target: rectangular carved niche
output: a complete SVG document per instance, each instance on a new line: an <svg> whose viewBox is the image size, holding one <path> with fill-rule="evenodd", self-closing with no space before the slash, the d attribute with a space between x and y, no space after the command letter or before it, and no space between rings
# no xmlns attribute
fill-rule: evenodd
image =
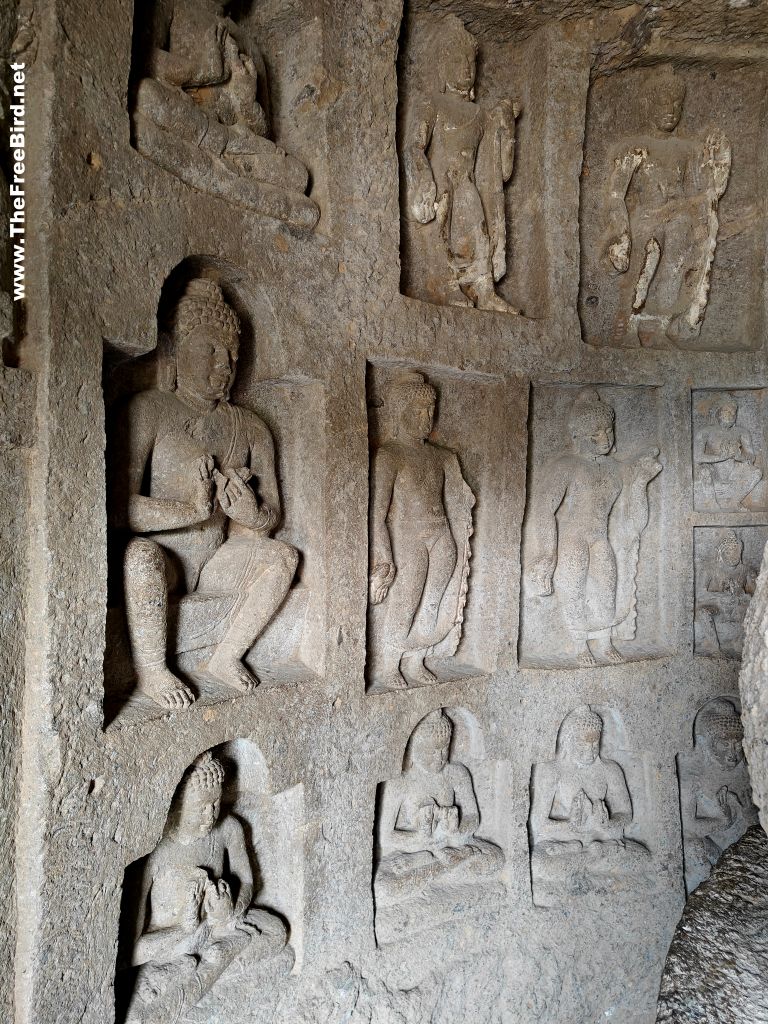
<svg viewBox="0 0 768 1024"><path fill-rule="evenodd" d="M522 388L507 388L500 379L435 368L414 368L392 363L368 366L369 437L371 448L369 515L369 596L367 674L368 690L379 692L452 680L493 672L498 648L499 586L509 575L512 550L505 534L509 526L505 518L515 512L507 479L517 475L522 492L524 434L513 450L515 430L521 436L526 396Z"/></svg>
<svg viewBox="0 0 768 1024"><path fill-rule="evenodd" d="M692 392L692 423L694 506L697 511L747 512L768 510L768 392L764 389L736 389L732 390L696 390Z"/></svg>
<svg viewBox="0 0 768 1024"><path fill-rule="evenodd" d="M743 643L743 620L755 586L768 535L768 526L738 527L699 527L694 530L695 597L695 654L735 659L740 657Z"/></svg>
<svg viewBox="0 0 768 1024"><path fill-rule="evenodd" d="M408 296L441 305L472 307L506 313L540 314L545 295L542 267L545 249L541 204L528 201L533 181L540 183L541 141L545 88L530 75L534 67L543 67L535 41L521 44L502 38L492 22L485 24L481 12L473 12L471 22L457 5L457 13L424 12L422 4L408 3L402 24L398 65L399 104L397 132L400 173L401 247L401 290Z"/></svg>
<svg viewBox="0 0 768 1024"><path fill-rule="evenodd" d="M520 659L523 666L559 668L608 664L662 655L665 624L663 497L667 487L664 469L663 431L659 419L659 395L654 387L543 385L534 388L530 418L529 469L526 516L523 533Z"/></svg>
<svg viewBox="0 0 768 1024"><path fill-rule="evenodd" d="M762 196L766 181L764 130L766 111L766 72L697 60L636 68L594 80L589 96L580 210L582 267L580 309L585 342L596 345L730 351L756 348L762 335L764 298Z"/></svg>
<svg viewBox="0 0 768 1024"><path fill-rule="evenodd" d="M323 495L325 455L324 385L308 379L253 380L247 352L231 396L235 407L256 414L270 434L275 453L275 470L282 509L281 519L273 537L282 544L280 551L295 552L296 569L285 599L242 659L260 680L259 691L272 685L308 680L323 674L325 597ZM237 696L237 691L215 684L205 669L238 611L242 597L233 599L238 582L250 565L244 554L217 590L193 585L187 573L185 590L166 567L168 588L168 664L190 687L199 704L211 704ZM124 564L126 545L133 542L124 529L116 525L110 535L110 586L105 661L105 720L119 726L133 725L166 714L168 709L138 691L125 615ZM123 456L119 439L121 426L137 399L156 396L155 352L121 367L118 391L124 396L107 411L112 477L120 478ZM114 500L115 489L110 487L110 501Z"/></svg>

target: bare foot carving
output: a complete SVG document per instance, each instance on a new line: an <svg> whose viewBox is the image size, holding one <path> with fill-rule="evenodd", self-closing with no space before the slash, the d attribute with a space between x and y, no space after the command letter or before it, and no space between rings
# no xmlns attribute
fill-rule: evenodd
<svg viewBox="0 0 768 1024"><path fill-rule="evenodd" d="M406 654L401 660L401 672L409 686L417 686L430 685L438 682L437 678L425 665L419 654Z"/></svg>
<svg viewBox="0 0 768 1024"><path fill-rule="evenodd" d="M137 669L137 689L148 696L158 704L171 710L185 710L197 699L191 689L187 686L164 665L154 667Z"/></svg>
<svg viewBox="0 0 768 1024"><path fill-rule="evenodd" d="M616 649L609 638L587 641L590 649L595 657L595 663L619 664L624 662L624 658Z"/></svg>
<svg viewBox="0 0 768 1024"><path fill-rule="evenodd" d="M220 646L209 661L206 667L206 673L215 681L233 689L246 693L253 692L261 681L246 666L238 657Z"/></svg>

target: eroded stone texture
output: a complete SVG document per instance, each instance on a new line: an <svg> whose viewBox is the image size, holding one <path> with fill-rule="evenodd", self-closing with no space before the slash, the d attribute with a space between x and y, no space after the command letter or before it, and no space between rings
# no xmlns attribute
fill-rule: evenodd
<svg viewBox="0 0 768 1024"><path fill-rule="evenodd" d="M754 801L758 808L762 825L768 832L768 694L765 682L768 662L768 574L764 570L764 563L755 585L755 591L744 621L744 644L739 682L742 704L742 719L744 727L744 748L750 772Z"/></svg>
<svg viewBox="0 0 768 1024"><path fill-rule="evenodd" d="M760 826L753 826L740 841L726 852L710 876L690 898L672 943L662 979L657 1024L706 1024L725 1021L768 1022L768 991L764 982L768 969L768 897L768 839Z"/></svg>
<svg viewBox="0 0 768 1024"><path fill-rule="evenodd" d="M738 632L764 535L763 463L766 11L716 0L646 5L450 0L230 3L59 0L23 9L31 118L29 190L37 209L30 249L26 346L39 378L35 396L29 366L4 367L3 510L9 529L4 567L25 544L30 556L0 608L11 642L1 736L3 763L21 764L21 814L0 832L4 858L15 826L19 929L2 942L17 1024L103 1024L139 1008L132 972L165 977L178 1024L367 1024L650 1023L665 953L684 901L683 825L675 757L690 747L693 718L712 700L735 700ZM246 862L199 864L198 843L168 842L168 814L180 781L207 751L226 767L218 825L244 837L256 905L282 925L269 957L254 942L209 968L216 930L231 923ZM210 871L188 895L191 926L143 964L130 962L157 932L132 875L169 850L173 868ZM603 237L612 161L653 139L614 208L629 224L628 270L612 264ZM687 84L679 127L656 136L641 102L663 66L662 80ZM644 296L631 346L614 343L622 282L622 315ZM421 221L409 217L408 153L423 171ZM726 822L737 782L706 775L706 784ZM163 675L157 699L135 692L136 667ZM717 651L698 646L704 618L717 634ZM675 193L654 215L646 187ZM125 515L131 505L160 516L155 523ZM745 732L750 758L758 755L754 722ZM545 868L563 861L559 891ZM427 269L435 274L435 295L421 291ZM382 653L389 685L375 685Z"/></svg>

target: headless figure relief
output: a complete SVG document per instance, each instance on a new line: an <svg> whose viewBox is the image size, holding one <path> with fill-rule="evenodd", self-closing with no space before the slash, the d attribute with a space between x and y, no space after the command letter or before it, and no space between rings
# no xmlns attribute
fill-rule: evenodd
<svg viewBox="0 0 768 1024"><path fill-rule="evenodd" d="M418 98L409 121L403 155L408 215L420 225L436 224L437 237L430 236L444 256L427 288L435 302L512 313L519 313L496 293L494 284L506 274L506 230L504 185L513 175L516 120L521 110L507 99L488 112L473 101L478 43L456 16L450 15L437 22L426 53L435 70L436 87Z"/></svg>
<svg viewBox="0 0 768 1024"><path fill-rule="evenodd" d="M392 417L393 435L374 452L372 470L370 604L383 607L373 621L371 642L372 682L389 689L437 682L424 660L434 646L453 633L452 654L458 646L467 587L474 498L462 475L456 455L427 441L433 425L436 393L420 373L406 372L388 388L386 405Z"/></svg>
<svg viewBox="0 0 768 1024"><path fill-rule="evenodd" d="M712 132L702 141L683 138L675 134L684 107L685 85L669 66L649 73L645 99L652 131L647 135L623 140L617 148L609 186L607 259L611 270L620 276L619 301L614 343L632 345L650 343L659 338L673 344L684 344L699 336L706 309L718 230L718 205L728 183L731 164L730 144L720 133Z"/></svg>
<svg viewBox="0 0 768 1024"><path fill-rule="evenodd" d="M625 838L625 830L633 821L632 805L623 770L616 762L602 759L600 752L603 726L602 718L585 704L571 711L559 729L555 761L536 764L533 771L530 828L532 851L531 863L534 888L539 884L578 889L590 886L590 878L599 886L602 877L633 872L649 858L648 850L640 843Z"/></svg>
<svg viewBox="0 0 768 1024"><path fill-rule="evenodd" d="M705 880L725 849L740 838L757 819L751 796L750 782L742 745L743 733L739 714L732 701L719 697L704 705L697 714L694 726L694 750L678 756L680 786L686 886L689 893Z"/></svg>
<svg viewBox="0 0 768 1024"><path fill-rule="evenodd" d="M269 140L268 101L265 64L258 49L237 24L223 14L226 4L215 0L173 0L169 18L156 17L153 34L147 33L147 56L136 91L132 125L136 149L191 186L255 208L268 215L296 221L298 227L314 227L319 212L313 203L302 196L308 181L308 170Z"/></svg>
<svg viewBox="0 0 768 1024"><path fill-rule="evenodd" d="M220 815L224 773L221 765L209 752L200 756L186 773L174 797L162 839L144 866L131 964L137 969L126 1024L171 1024L203 997L234 959L248 949L250 957L266 958L283 950L288 934L278 916L252 905L255 882L242 826L233 815Z"/></svg>
<svg viewBox="0 0 768 1024"><path fill-rule="evenodd" d="M714 561L702 567L703 590L698 593L696 613L696 647L700 652L736 658L740 657L743 641L743 622L749 602L756 589L757 570L743 564L743 543L735 532L727 529L718 544Z"/></svg>
<svg viewBox="0 0 768 1024"><path fill-rule="evenodd" d="M446 884L466 882L497 871L505 859L499 846L475 836L481 821L470 773L465 765L449 760L453 724L442 709L429 713L417 726L408 742L402 776L384 784L377 830L379 857L375 875L376 903L383 905L418 895L430 883Z"/></svg>
<svg viewBox="0 0 768 1024"><path fill-rule="evenodd" d="M757 485L763 478L762 470L756 463L756 455L752 437L748 431L737 426L739 407L735 398L725 397L712 410L713 425L698 430L694 439L694 460L698 477L708 506L719 509L751 508L750 498Z"/></svg>
<svg viewBox="0 0 768 1024"><path fill-rule="evenodd" d="M124 564L126 615L138 688L166 708L185 708L195 699L191 691L167 666L168 628L168 594L224 598L224 635L206 665L206 677L241 692L250 692L259 682L242 660L284 600L295 572L298 555L292 547L269 537L280 521L281 509L275 470L273 441L267 426L253 413L228 401L237 363L240 323L215 282L203 278L190 281L175 310L171 327L169 364L175 371L172 390L143 392L133 398L119 436L122 440L120 476L124 492L119 506L134 537L127 545Z"/></svg>
<svg viewBox="0 0 768 1024"><path fill-rule="evenodd" d="M647 485L662 470L657 448L624 460L615 455L614 410L602 400L595 389L583 389L575 399L568 421L573 450L550 461L541 471L542 486L532 505L532 519L536 533L536 556L528 574L538 594L557 599L567 627L580 648L579 661L583 666L623 661L612 640L633 640L636 632L636 580L641 536L649 520Z"/></svg>

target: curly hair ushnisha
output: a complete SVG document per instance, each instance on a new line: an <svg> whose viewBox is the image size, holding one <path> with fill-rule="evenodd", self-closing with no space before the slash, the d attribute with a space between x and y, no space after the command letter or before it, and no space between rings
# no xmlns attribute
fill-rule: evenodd
<svg viewBox="0 0 768 1024"><path fill-rule="evenodd" d="M613 429L615 422L615 412L613 408L602 400L597 390L593 388L583 388L577 395L573 402L568 418L568 427L570 435L573 439L587 437L601 429Z"/></svg>
<svg viewBox="0 0 768 1024"><path fill-rule="evenodd" d="M453 733L453 726L451 721L441 708L429 713L429 714L419 722L413 731L407 745L404 760L404 769L410 768L414 762L414 752L416 752L416 761L421 750L441 749L450 744Z"/></svg>
<svg viewBox="0 0 768 1024"><path fill-rule="evenodd" d="M198 792L220 790L223 786L225 774L222 763L214 757L211 751L206 751L197 757L185 773L178 788L185 791L189 789Z"/></svg>
<svg viewBox="0 0 768 1024"><path fill-rule="evenodd" d="M573 709L564 719L559 729L556 748L558 753L563 752L576 737L594 737L599 739L602 734L603 726L603 720L590 706L585 704Z"/></svg>
<svg viewBox="0 0 768 1024"><path fill-rule="evenodd" d="M723 698L716 698L703 707L696 717L694 728L695 744L703 737L713 733L718 738L724 740L742 739L743 730L739 714L732 702Z"/></svg>
<svg viewBox="0 0 768 1024"><path fill-rule="evenodd" d="M724 556L728 550L738 550L738 556L740 561L743 554L744 546L743 542L739 536L732 530L728 530L723 535L717 545L716 550L716 554L719 560L723 560Z"/></svg>
<svg viewBox="0 0 768 1024"><path fill-rule="evenodd" d="M184 341L197 327L206 326L236 338L241 334L241 322L236 312L226 300L219 284L209 278L194 278L188 281L167 322L167 327L158 340L159 386L162 391L174 391L176 387L176 354L179 343Z"/></svg>

